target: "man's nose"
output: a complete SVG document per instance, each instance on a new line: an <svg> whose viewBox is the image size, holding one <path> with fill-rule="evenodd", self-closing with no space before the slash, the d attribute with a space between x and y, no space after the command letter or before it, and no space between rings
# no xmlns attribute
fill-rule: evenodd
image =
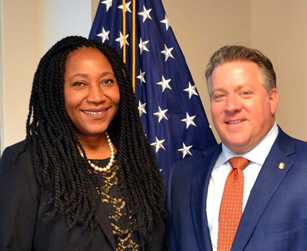
<svg viewBox="0 0 307 251"><path fill-rule="evenodd" d="M229 112L233 112L241 109L242 105L242 104L238 96L234 94L230 95L228 95L227 98L225 106L225 111Z"/></svg>

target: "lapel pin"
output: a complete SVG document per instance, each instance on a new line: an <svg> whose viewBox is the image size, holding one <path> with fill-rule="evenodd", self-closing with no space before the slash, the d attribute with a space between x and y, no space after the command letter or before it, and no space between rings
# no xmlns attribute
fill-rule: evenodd
<svg viewBox="0 0 307 251"><path fill-rule="evenodd" d="M279 166L279 169L283 170L285 168L285 164L281 162L281 164L280 162L278 168Z"/></svg>

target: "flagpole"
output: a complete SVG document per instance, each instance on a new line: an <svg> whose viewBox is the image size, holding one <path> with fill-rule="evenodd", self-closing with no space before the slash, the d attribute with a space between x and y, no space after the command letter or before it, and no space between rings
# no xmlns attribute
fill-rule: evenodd
<svg viewBox="0 0 307 251"><path fill-rule="evenodd" d="M127 1L123 0L123 62L126 63L126 10L125 12L126 8L126 2Z"/></svg>
<svg viewBox="0 0 307 251"><path fill-rule="evenodd" d="M133 29L132 34L133 38L133 52L132 57L133 55L132 62L133 60L132 71L132 77L133 91L135 94L135 81L136 77L135 73L136 63L136 33L136 20L135 16L136 10L136 0L132 0L133 6L133 11L132 15L133 21Z"/></svg>

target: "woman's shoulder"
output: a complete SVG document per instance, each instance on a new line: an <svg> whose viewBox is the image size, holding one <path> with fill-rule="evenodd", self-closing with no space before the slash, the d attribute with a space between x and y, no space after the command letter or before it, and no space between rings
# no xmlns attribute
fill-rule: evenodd
<svg viewBox="0 0 307 251"><path fill-rule="evenodd" d="M31 147L29 144L29 147L23 152L18 156L18 155L25 145L25 140L24 140L5 148L5 149L1 157L0 162L0 174L8 173L13 172L20 171L20 169L24 169L19 167L22 166L32 165Z"/></svg>
<svg viewBox="0 0 307 251"><path fill-rule="evenodd" d="M23 152L23 148L25 145L25 141L20 142L6 148L4 151L0 161L0 195L2 196L9 195L13 192L19 199L23 197L27 198L31 197L37 199L39 195L39 186L37 180L36 173L33 166L32 153L32 148L30 144ZM22 153L19 155L17 154Z"/></svg>
<svg viewBox="0 0 307 251"><path fill-rule="evenodd" d="M0 247L0 251L7 248L11 250L32 250L32 248L39 205L40 197L40 191L37 183L34 169L32 165L31 156L31 149L29 148L16 158L25 145L24 141L8 147L4 150L0 163Z"/></svg>
<svg viewBox="0 0 307 251"><path fill-rule="evenodd" d="M26 141L24 140L21 141L16 143L5 148L3 152L3 153L2 157L5 154L12 153L16 152L16 153L20 150L21 150L23 146L24 146Z"/></svg>

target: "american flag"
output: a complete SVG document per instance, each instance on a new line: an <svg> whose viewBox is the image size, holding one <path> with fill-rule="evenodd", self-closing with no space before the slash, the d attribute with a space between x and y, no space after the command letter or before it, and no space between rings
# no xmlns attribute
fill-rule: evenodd
<svg viewBox="0 0 307 251"><path fill-rule="evenodd" d="M110 0L102 0L99 4L89 37L110 45L117 49L124 59L129 69L134 84L139 114L142 120L144 131L157 156L159 165L162 170L162 174L167 178L171 167L174 163L195 153L209 148L217 143L211 130L198 93L182 52L177 42L162 4L161 0L140 0L136 1Z"/></svg>

